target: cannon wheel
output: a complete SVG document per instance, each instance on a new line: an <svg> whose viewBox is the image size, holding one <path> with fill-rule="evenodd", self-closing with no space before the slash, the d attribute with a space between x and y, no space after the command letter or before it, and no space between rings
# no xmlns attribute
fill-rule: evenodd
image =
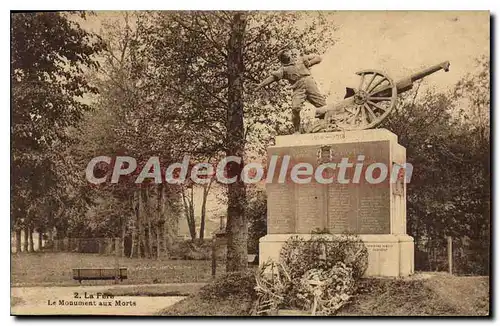
<svg viewBox="0 0 500 326"><path fill-rule="evenodd" d="M396 85L390 77L385 72L374 70L365 70L356 73L360 78L360 83L353 96L352 103L344 107L344 111L340 113L329 112L325 115L326 125L335 125L338 130L360 130L373 128L380 124L389 114L396 105L397 97L397 89Z"/></svg>

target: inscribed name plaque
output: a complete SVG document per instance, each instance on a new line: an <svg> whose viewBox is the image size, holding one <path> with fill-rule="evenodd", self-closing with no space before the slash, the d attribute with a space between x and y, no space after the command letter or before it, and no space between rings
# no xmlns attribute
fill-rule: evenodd
<svg viewBox="0 0 500 326"><path fill-rule="evenodd" d="M351 202L352 198L350 194L350 189L348 185L336 184L328 186L327 216L328 222L328 230L333 233L355 232L357 225L357 218L350 218L353 214L353 210Z"/></svg>
<svg viewBox="0 0 500 326"><path fill-rule="evenodd" d="M266 190L268 198L267 211L268 209L267 233L271 234L276 233L281 233L286 234L295 232L295 215L294 192L293 185L284 183L285 184L276 183L266 185Z"/></svg>
<svg viewBox="0 0 500 326"><path fill-rule="evenodd" d="M358 228L356 233L361 234L383 234L390 233L390 217L389 212L390 208L388 191L383 193L376 195L359 198L358 205Z"/></svg>
<svg viewBox="0 0 500 326"><path fill-rule="evenodd" d="M296 193L296 207L297 215L296 228L295 233L309 233L316 229L323 229L326 227L325 218L325 214L323 205L324 201L324 186L315 182L312 182L308 184L295 185Z"/></svg>
<svg viewBox="0 0 500 326"><path fill-rule="evenodd" d="M328 223L330 232L335 233L349 232L359 234L381 234L390 233L390 168L389 161L390 145L389 141L374 141L370 142L334 144L330 146L333 154L332 162L339 162L344 158L348 158L348 163L353 163L352 167L347 168L344 179L349 181L343 185L338 177L339 168L336 169L337 176L336 181L328 186ZM373 169L369 167L373 162L388 169L385 174L380 168ZM382 179L384 173L386 177Z"/></svg>
<svg viewBox="0 0 500 326"><path fill-rule="evenodd" d="M287 150L279 149L269 151L269 155L276 155L280 163L271 184L267 185L269 204L268 233L310 233L316 229L327 229L332 233L381 234L390 233L390 161L389 157L390 141L371 141L373 142L332 144L328 146L296 146ZM324 178L332 178L333 182L328 184L318 183L313 174L309 183L297 183L291 180L290 173L295 165L301 163L310 163L315 170L320 164L329 162L337 164L336 169L325 169ZM290 157L289 166L284 168L286 172L284 183L278 183L278 176L282 167L281 162L286 154ZM368 168L373 162L385 166L387 170L382 181L376 180L381 177L382 172L380 168ZM341 173L339 165L342 159L348 159L349 166L345 169L345 173ZM348 182L341 183L341 177ZM359 169L355 166L360 164Z"/></svg>

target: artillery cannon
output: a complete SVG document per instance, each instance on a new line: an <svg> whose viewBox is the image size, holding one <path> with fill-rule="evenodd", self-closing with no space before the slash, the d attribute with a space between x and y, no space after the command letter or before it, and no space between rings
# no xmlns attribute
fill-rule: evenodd
<svg viewBox="0 0 500 326"><path fill-rule="evenodd" d="M447 73L450 65L449 61L445 61L416 73L395 83L385 72L374 70L366 70L355 73L360 76L360 82L357 89L350 88L346 87L346 94L343 101L339 103L331 104L316 109L316 116L322 120L310 128L309 132L317 132L347 130L360 130L373 128L380 124L390 113L396 105L398 95L411 89L414 82L421 79L442 69Z"/></svg>

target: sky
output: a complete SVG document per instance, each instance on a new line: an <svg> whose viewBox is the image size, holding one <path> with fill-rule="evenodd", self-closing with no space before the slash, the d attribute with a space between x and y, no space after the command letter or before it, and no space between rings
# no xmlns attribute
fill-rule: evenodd
<svg viewBox="0 0 500 326"><path fill-rule="evenodd" d="M383 70L396 81L426 67L448 60L452 64L448 73L441 71L425 78L422 89L431 86L442 92L451 88L464 76L475 69L475 59L481 56L489 56L490 32L490 17L487 11L477 12L454 11L440 12L416 11L411 12L401 11L397 12L381 11L374 12L362 11L342 11L329 14L328 19L337 29L334 34L337 39L337 43L323 54L323 61L312 69L312 73L324 93L329 94L327 102L336 102L343 98L346 86L357 87L359 80L355 72L367 69ZM207 216L210 221L207 226L207 236L218 224L219 216L226 211L215 198L215 192L208 197ZM81 26L94 32L99 32L102 19L115 19L121 16L116 12L98 12L96 16L90 16ZM201 190L195 193L196 215L200 216ZM185 219L180 219L180 234L189 234Z"/></svg>
<svg viewBox="0 0 500 326"><path fill-rule="evenodd" d="M366 69L384 70L395 81L423 68L448 60L451 64L449 73L441 71L426 78L424 83L443 91L452 87L468 72L474 70L474 59L484 55L489 56L490 32L488 11L464 12L453 11L445 12L427 12L423 11L407 12L354 12L348 11L333 13L330 18L337 27L336 35L338 42L323 55L323 62L313 69L313 74L324 93L330 92L329 102L339 100L343 97L346 85L357 86L358 77L355 72Z"/></svg>
<svg viewBox="0 0 500 326"><path fill-rule="evenodd" d="M450 88L468 72L474 69L474 59L484 55L489 57L490 47L490 19L488 11L340 11L328 13L327 18L336 29L334 34L338 42L323 54L323 62L311 70L323 93L330 93L329 102L343 99L346 86L358 85L358 77L355 72L367 69L383 70L396 81L421 69L447 60L452 63L449 73L440 72L426 78L423 86L430 85L444 91ZM94 32L99 32L102 20L113 20L121 18L121 11L98 11L96 15L89 15L86 21L79 20L83 27Z"/></svg>

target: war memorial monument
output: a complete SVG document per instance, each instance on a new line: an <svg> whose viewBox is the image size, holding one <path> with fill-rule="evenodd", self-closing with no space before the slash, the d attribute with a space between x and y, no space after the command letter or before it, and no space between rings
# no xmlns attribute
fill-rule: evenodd
<svg viewBox="0 0 500 326"><path fill-rule="evenodd" d="M450 62L444 62L413 74L407 78L394 82L385 72L374 70L359 71L360 80L358 88L347 88L344 101L332 105L318 99L317 88L308 71L309 66L319 63L321 59L315 56L301 57L296 64L285 51L279 55L284 66L261 83L259 88L281 78L289 80L294 91L292 98L293 121L296 133L292 135L277 136L274 146L267 148L268 156L290 157L290 167L295 164L308 163L315 167L323 163L338 164L322 170L320 182L315 177L304 183L292 182L288 177L283 183L277 174L266 186L267 198L267 235L261 238L259 244L259 260L261 265L270 259L277 261L283 244L292 236L298 235L306 239L317 229L336 235L348 233L358 235L368 248L368 267L364 276L376 276L399 277L414 274L414 240L406 232L406 180L409 171L406 167L406 149L398 143L398 136L387 129L375 129L390 113L397 104L397 95L411 89L414 82L440 70L448 71ZM297 113L306 99L316 107L316 116L321 120L300 134L300 119L297 125ZM349 162L342 181L335 177L342 159ZM364 175L370 175L379 180L368 183ZM369 167L370 163L376 163L374 168ZM360 163L360 170L354 167Z"/></svg>

